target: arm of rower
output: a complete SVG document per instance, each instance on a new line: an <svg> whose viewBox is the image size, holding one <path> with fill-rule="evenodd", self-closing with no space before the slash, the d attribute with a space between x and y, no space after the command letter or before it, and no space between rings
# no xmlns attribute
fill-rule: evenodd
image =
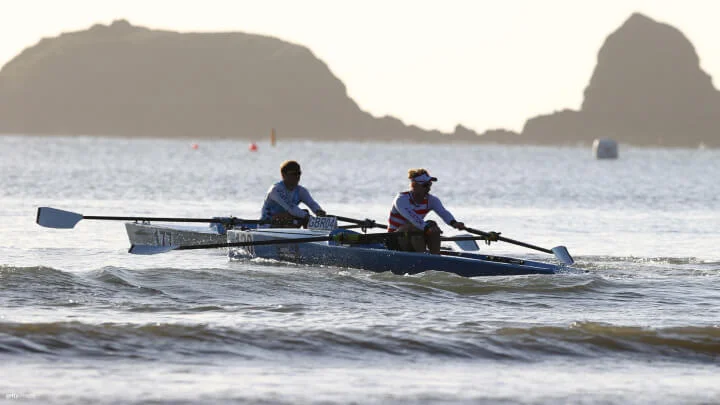
<svg viewBox="0 0 720 405"><path fill-rule="evenodd" d="M289 204L285 201L277 190L278 189L273 189L268 196L271 200L275 202L281 206L289 213L294 217L301 218L305 218L308 214L307 212L301 209L297 206L293 206Z"/></svg>
<svg viewBox="0 0 720 405"><path fill-rule="evenodd" d="M439 198L438 198L430 194L429 199L429 209L433 211L447 224L452 226L451 223L456 220L453 215L445 208Z"/></svg>
<svg viewBox="0 0 720 405"><path fill-rule="evenodd" d="M309 191L305 187L297 186L300 187L299 192L299 197L301 202L302 202L311 209L313 213L318 213L316 212L320 210L324 211L321 207L312 197Z"/></svg>

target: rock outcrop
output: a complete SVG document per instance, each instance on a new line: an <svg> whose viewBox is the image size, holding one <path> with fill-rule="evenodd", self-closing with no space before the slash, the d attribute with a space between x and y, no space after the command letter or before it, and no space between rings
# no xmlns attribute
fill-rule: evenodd
<svg viewBox="0 0 720 405"><path fill-rule="evenodd" d="M282 139L420 141L425 142L488 142L506 144L588 144L597 138L611 137L623 144L653 146L720 147L720 96L710 77L700 69L698 56L689 40L677 29L634 13L623 25L606 39L598 54L598 61L579 111L562 110L528 119L520 134L502 129L489 130L480 135L459 124L452 133L423 130L390 116L374 117L363 111L347 94L344 84L308 48L265 36L240 33L181 33L136 27L123 20L40 41L17 56L0 70L0 133L140 136L201 138L205 137L254 139L267 136L273 127Z"/></svg>
<svg viewBox="0 0 720 405"><path fill-rule="evenodd" d="M528 142L542 143L575 142L590 143L595 138L610 137L622 143L639 145L696 147L702 145L720 148L720 94L713 85L711 77L700 69L699 58L693 46L681 32L671 26L656 22L640 14L633 14L621 27L607 38L598 55L598 62L589 84L585 90L581 111L566 110L528 120L521 136Z"/></svg>
<svg viewBox="0 0 720 405"><path fill-rule="evenodd" d="M393 117L376 118L365 112L348 96L344 84L308 48L269 37L240 33L181 33L145 29L121 20L108 26L96 25L85 31L63 34L56 38L46 39L24 51L0 70L0 132L30 134L81 134L125 136L255 138L269 136L270 128L276 128L280 137L325 140L412 140L439 142L457 139L453 135L406 125ZM466 132L462 137L465 142L474 141L478 134Z"/></svg>

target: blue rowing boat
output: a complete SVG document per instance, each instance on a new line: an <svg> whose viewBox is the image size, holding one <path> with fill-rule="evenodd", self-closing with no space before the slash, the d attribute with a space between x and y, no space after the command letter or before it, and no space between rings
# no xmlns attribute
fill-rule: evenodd
<svg viewBox="0 0 720 405"><path fill-rule="evenodd" d="M446 241L454 241L460 250L443 250L440 255L389 250L383 242L397 233L363 234L337 226L338 219L356 223L364 232L373 227L385 228L369 220L358 220L342 217L310 217L307 229L267 228L255 228L266 223L258 220L242 220L235 218L190 218L158 217L90 216L48 207L39 207L36 222L42 226L60 229L71 229L82 219L113 220L132 220L126 226L132 245L128 252L135 254L156 254L176 250L227 248L230 259L259 257L302 264L344 267L399 274L413 274L429 271L444 271L467 277L534 274L553 274L566 267L549 263L475 253L477 249L474 239L498 240L552 254L564 265L572 265L574 261L564 245L548 249L470 228L464 228L473 235L441 238ZM206 222L214 225L202 228L179 225L153 225L148 221L173 222ZM226 225L240 225L243 229L224 230Z"/></svg>
<svg viewBox="0 0 720 405"><path fill-rule="evenodd" d="M439 255L388 250L383 243L350 244L337 241L350 238L337 237L342 234L349 235L359 235L352 230L338 229L332 232L300 229L257 229L255 230L228 230L228 244L247 244L247 246L229 247L228 252L230 259L262 258L308 265L319 265L361 269L376 272L391 272L395 274L415 274L427 271L443 271L466 277L542 274L554 274L564 267L548 263L459 251L444 251ZM301 241L313 238L322 239L324 236L331 240L307 242ZM262 243L284 240L283 243ZM292 243L292 239L298 239L299 243Z"/></svg>

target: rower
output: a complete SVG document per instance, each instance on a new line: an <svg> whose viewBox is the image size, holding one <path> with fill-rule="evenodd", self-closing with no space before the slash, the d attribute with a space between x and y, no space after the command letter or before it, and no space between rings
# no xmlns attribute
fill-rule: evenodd
<svg viewBox="0 0 720 405"><path fill-rule="evenodd" d="M300 202L304 203L316 216L326 216L326 213L312 197L307 189L299 185L301 170L299 163L291 160L283 162L280 168L280 172L282 177L282 181L276 183L270 187L266 196L262 209L261 220L270 222L273 227L288 228L298 228L308 222L309 211L302 209L298 206Z"/></svg>
<svg viewBox="0 0 720 405"><path fill-rule="evenodd" d="M410 190L398 194L393 203L388 221L388 231L404 233L395 237L388 238L387 247L393 250L425 252L426 248L433 254L440 254L441 231L435 221L425 221L425 217L430 211L434 211L441 219L449 225L459 230L465 229L464 223L456 221L453 215L445 209L439 198L430 194L432 183L437 181L437 177L432 177L426 169L410 169L407 174L410 181Z"/></svg>

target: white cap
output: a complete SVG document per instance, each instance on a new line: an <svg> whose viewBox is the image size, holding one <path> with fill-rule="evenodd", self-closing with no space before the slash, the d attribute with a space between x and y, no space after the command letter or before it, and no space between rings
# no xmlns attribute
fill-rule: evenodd
<svg viewBox="0 0 720 405"><path fill-rule="evenodd" d="M419 175L412 178L412 182L423 184L425 183L437 181L438 179L435 177L431 177L428 173L424 173Z"/></svg>

